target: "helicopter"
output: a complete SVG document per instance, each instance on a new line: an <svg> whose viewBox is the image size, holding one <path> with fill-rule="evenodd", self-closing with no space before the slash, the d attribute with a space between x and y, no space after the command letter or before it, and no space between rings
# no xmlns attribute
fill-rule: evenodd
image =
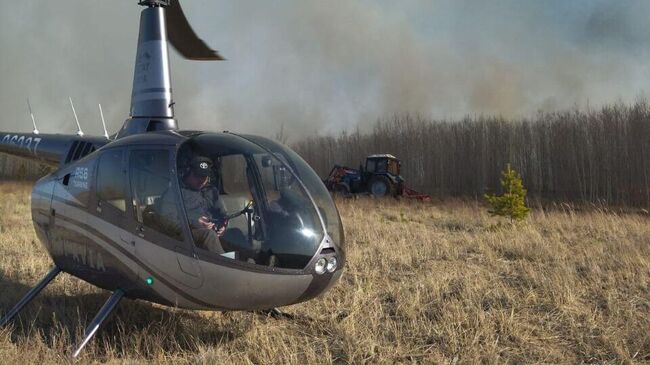
<svg viewBox="0 0 650 365"><path fill-rule="evenodd" d="M346 260L343 226L335 204L320 178L304 160L287 146L263 137L233 133L180 130L174 115L168 48L168 42L187 60L222 61L222 56L196 35L177 0L140 0L141 13L129 117L118 132L109 136L104 125L105 136L85 136L80 127L76 134L40 134L29 106L35 130L31 133L0 132L0 151L50 165L55 171L36 181L31 194L31 213L36 234L54 263L52 268L0 321L0 327L7 324L60 273L64 272L112 293L86 329L72 356L76 358L123 298L146 301L183 309L222 311L269 311L282 314L277 308L306 301L322 295L341 278ZM206 181L221 207L220 217L203 217L203 229L196 229L196 191L188 181L198 175L204 179L199 191L203 191ZM198 232L206 234L206 226L220 250L209 249Z"/></svg>

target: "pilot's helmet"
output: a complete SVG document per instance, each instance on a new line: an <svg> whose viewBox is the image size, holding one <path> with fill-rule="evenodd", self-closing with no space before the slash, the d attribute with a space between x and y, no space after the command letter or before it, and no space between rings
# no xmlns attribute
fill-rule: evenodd
<svg viewBox="0 0 650 365"><path fill-rule="evenodd" d="M212 160L206 157L197 156L191 159L190 166L190 170L195 176L205 177L209 176L213 164Z"/></svg>

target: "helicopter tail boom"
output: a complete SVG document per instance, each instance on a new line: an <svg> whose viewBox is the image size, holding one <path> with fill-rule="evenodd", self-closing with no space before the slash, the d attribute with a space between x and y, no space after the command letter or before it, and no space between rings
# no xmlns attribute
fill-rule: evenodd
<svg viewBox="0 0 650 365"><path fill-rule="evenodd" d="M43 163L56 167L76 160L93 152L111 141L101 137L91 137L71 135L0 132L0 152L37 161Z"/></svg>

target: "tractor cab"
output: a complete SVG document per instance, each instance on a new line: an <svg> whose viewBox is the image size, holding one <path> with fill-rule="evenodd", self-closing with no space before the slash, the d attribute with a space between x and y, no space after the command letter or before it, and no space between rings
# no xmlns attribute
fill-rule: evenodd
<svg viewBox="0 0 650 365"><path fill-rule="evenodd" d="M400 176L401 165L401 161L394 156L390 154L382 154L378 155L371 155L367 157L366 161L365 172L369 174L387 174L391 175L395 177Z"/></svg>

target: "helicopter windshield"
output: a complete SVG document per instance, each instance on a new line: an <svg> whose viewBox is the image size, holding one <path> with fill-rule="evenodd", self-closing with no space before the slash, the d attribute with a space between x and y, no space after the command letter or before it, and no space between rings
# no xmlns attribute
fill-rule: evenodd
<svg viewBox="0 0 650 365"><path fill-rule="evenodd" d="M344 235L343 228L339 213L333 200L330 194L320 178L313 170L297 153L283 145L269 139L257 136L245 135L242 137L274 153L274 155L280 158L289 165L309 191L323 219L327 233L338 248L340 254L344 256Z"/></svg>
<svg viewBox="0 0 650 365"><path fill-rule="evenodd" d="M325 235L322 222L308 191L288 163L291 159L238 136L227 134L202 134L190 138L180 147L177 158L179 180L186 214L196 247L235 260L267 266L291 269L303 269L316 253Z"/></svg>

